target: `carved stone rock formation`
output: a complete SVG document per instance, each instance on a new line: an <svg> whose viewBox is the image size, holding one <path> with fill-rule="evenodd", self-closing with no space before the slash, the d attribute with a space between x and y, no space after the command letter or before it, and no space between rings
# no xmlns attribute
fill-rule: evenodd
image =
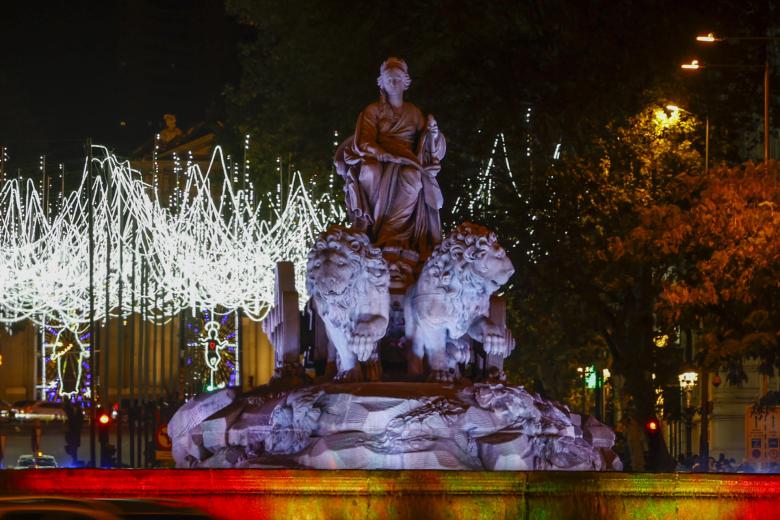
<svg viewBox="0 0 780 520"><path fill-rule="evenodd" d="M241 397L225 390L199 398L178 410L169 427L174 444L173 453L178 467L273 467L335 469L587 470L619 470L623 467L611 448L614 443L614 433L591 416L585 421L562 405L545 400L518 387L484 384L459 387L437 383L319 384L279 393L265 386Z"/></svg>

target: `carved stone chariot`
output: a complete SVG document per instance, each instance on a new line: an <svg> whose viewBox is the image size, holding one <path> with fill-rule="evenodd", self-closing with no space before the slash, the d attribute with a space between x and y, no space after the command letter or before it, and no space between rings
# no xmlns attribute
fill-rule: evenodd
<svg viewBox="0 0 780 520"><path fill-rule="evenodd" d="M241 395L231 388L200 396L184 405L169 423L174 458L180 467L290 467L336 469L382 469L593 470L622 469L613 451L614 433L595 419L572 413L567 407L505 384L503 362L516 344L506 324L506 303L497 293L515 271L494 233L477 224L463 223L442 238L439 212L443 201L437 180L447 143L434 118L402 98L411 82L405 61L391 57L382 64L377 82L381 98L360 112L354 134L338 147L334 162L343 180L351 227L333 226L317 238L308 258L306 283L315 325L312 355L324 361L314 382L301 367L300 314L292 264L282 262L277 269L277 300L263 326L275 349L276 369L272 382Z"/></svg>

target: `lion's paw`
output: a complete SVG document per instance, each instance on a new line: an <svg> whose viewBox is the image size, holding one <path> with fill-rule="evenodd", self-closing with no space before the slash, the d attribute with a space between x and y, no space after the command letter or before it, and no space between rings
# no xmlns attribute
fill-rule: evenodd
<svg viewBox="0 0 780 520"><path fill-rule="evenodd" d="M447 341L446 351L449 357L456 363L469 363L471 356L471 344L465 337L454 340Z"/></svg>
<svg viewBox="0 0 780 520"><path fill-rule="evenodd" d="M386 330L387 322L382 316L377 316L365 321L360 322L355 325L351 335L348 339L348 348L355 354L359 361L364 362L368 361L376 351L376 341L383 336ZM384 329L381 328L384 324Z"/></svg>
<svg viewBox="0 0 780 520"><path fill-rule="evenodd" d="M509 329L501 327L491 326L485 332L483 343L484 349L487 354L496 355L505 358L511 353L515 345L515 341Z"/></svg>
<svg viewBox="0 0 780 520"><path fill-rule="evenodd" d="M334 378L335 382L347 383L358 382L362 382L364 379L361 367L357 365L352 368L353 369L338 372Z"/></svg>
<svg viewBox="0 0 780 520"><path fill-rule="evenodd" d="M451 369L439 370L431 370L428 376L428 380L434 382L454 382L456 378L456 373L455 369L449 368Z"/></svg>

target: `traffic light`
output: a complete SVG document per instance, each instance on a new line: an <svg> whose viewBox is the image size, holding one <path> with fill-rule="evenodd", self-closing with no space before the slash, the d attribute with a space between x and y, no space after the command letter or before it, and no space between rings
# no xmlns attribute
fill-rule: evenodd
<svg viewBox="0 0 780 520"><path fill-rule="evenodd" d="M645 431L649 436L654 437L658 435L660 431L660 427L659 422L654 418L650 418L645 424Z"/></svg>
<svg viewBox="0 0 780 520"><path fill-rule="evenodd" d="M109 432L112 421L110 411L101 408L96 410L96 420L100 445L100 467L113 467L113 461L114 447L109 442Z"/></svg>
<svg viewBox="0 0 780 520"><path fill-rule="evenodd" d="M102 409L97 409L96 419L98 427L99 439L100 443L103 444L108 443L109 428L111 421L111 416L106 410Z"/></svg>
<svg viewBox="0 0 780 520"><path fill-rule="evenodd" d="M647 449L645 454L646 458L645 463L647 471L658 471L662 470L662 460L661 456L662 434L660 422L655 417L651 417L645 422L644 427L645 435L647 443Z"/></svg>

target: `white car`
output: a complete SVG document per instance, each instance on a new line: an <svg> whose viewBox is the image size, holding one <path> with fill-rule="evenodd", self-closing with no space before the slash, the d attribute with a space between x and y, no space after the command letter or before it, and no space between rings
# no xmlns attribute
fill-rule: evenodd
<svg viewBox="0 0 780 520"><path fill-rule="evenodd" d="M67 421L67 415L61 404L45 401L27 401L14 404L14 419L25 421L37 420L46 421Z"/></svg>
<svg viewBox="0 0 780 520"><path fill-rule="evenodd" d="M58 467L56 460L53 456L41 454L40 453L36 456L32 455L21 455L17 461L16 469L50 469Z"/></svg>

